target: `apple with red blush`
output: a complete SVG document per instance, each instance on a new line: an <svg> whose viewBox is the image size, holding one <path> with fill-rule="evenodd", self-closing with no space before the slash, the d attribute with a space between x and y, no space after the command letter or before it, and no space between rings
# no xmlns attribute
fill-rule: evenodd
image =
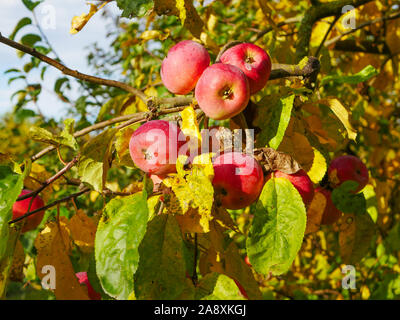
<svg viewBox="0 0 400 320"><path fill-rule="evenodd" d="M168 52L167 57L163 60L160 73L163 84L172 93L183 95L187 94L194 89L198 80L204 71L210 64L210 57L206 49L200 44L191 40L184 40L173 46Z"/></svg>

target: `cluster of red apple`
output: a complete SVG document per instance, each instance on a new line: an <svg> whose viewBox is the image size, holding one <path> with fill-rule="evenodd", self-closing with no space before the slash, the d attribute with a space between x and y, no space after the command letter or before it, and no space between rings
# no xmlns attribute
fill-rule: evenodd
<svg viewBox="0 0 400 320"><path fill-rule="evenodd" d="M195 89L195 97L199 106L208 117L217 120L222 120L231 118L244 110L248 104L250 96L261 90L266 84L269 78L271 70L271 61L268 53L258 46L251 43L241 43L230 48L222 54L218 62L210 66L210 57L206 49L200 44L190 40L184 40L173 46L169 51L167 57L163 60L161 68L161 77L164 85L172 93L184 95Z"/></svg>
<svg viewBox="0 0 400 320"><path fill-rule="evenodd" d="M176 172L176 161L179 154L185 154L182 150L186 139L179 139L183 134L179 127L171 122L160 120L154 120L146 123L137 129L131 137L129 147L131 157L136 166L150 175L154 182L159 183L167 174ZM228 209L240 209L248 206L256 201L262 190L264 183L270 179L271 174L264 178L264 174L261 165L250 155L238 152L224 152L213 159L214 177L212 182L215 190L216 198L222 206ZM334 206L331 197L331 190L319 187L314 190L313 184L306 172L302 169L293 174L289 174L279 171L272 173L275 177L288 179L298 191L307 207L311 202L316 191L324 195L327 201L321 224L332 224L341 216L341 212ZM334 188L349 180L356 181L359 186L355 192L359 192L368 182L368 170L359 158L347 155L339 157L333 160L328 169L328 174L330 178L330 186Z"/></svg>

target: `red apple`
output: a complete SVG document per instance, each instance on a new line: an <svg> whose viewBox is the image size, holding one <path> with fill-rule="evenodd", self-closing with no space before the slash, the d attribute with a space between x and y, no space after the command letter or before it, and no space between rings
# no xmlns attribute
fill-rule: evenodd
<svg viewBox="0 0 400 320"><path fill-rule="evenodd" d="M180 149L185 143L185 138L183 133L175 123L162 120L154 120L146 123L139 127L132 135L129 145L130 154L135 165L145 172L152 174L159 175L176 172L176 162L177 158L180 153Z"/></svg>
<svg viewBox="0 0 400 320"><path fill-rule="evenodd" d="M369 178L368 170L363 162L357 157L350 155L345 155L336 158L332 161L328 169L328 175L331 183L334 187L338 187L344 182L349 180L354 181L358 183L358 187L355 192L356 193L360 191L367 185Z"/></svg>
<svg viewBox="0 0 400 320"><path fill-rule="evenodd" d="M255 201L261 192L264 182L263 170L258 162L252 156L236 152L229 152L221 155L216 158L213 163L214 171L213 185L217 196L220 197L222 207L229 209L239 209L247 207Z"/></svg>
<svg viewBox="0 0 400 320"><path fill-rule="evenodd" d="M238 114L245 109L249 101L250 96L249 89L249 84L246 76L239 68L227 64L217 63L207 68L200 77L195 89L195 96L200 107L205 114L210 118L217 120L222 120L230 118Z"/></svg>
<svg viewBox="0 0 400 320"><path fill-rule="evenodd" d="M248 78L250 89L250 95L254 94L262 89L266 84L269 78L271 71L271 60L267 52L258 46L250 43L241 43L225 51L222 55L220 59L222 63L236 66L244 72Z"/></svg>
<svg viewBox="0 0 400 320"><path fill-rule="evenodd" d="M183 95L187 94L194 89L197 82L203 72L210 64L210 57L206 49L199 43L190 40L186 40L180 42L172 47L169 51L167 57L163 60L161 68L161 78L164 85L170 92Z"/></svg>
<svg viewBox="0 0 400 320"><path fill-rule="evenodd" d="M40 211L36 213L27 217L24 225L21 231L23 233L35 229L39 225L43 218L45 211ZM22 216L28 212L29 207L32 197L27 198L21 201L16 201L13 205L12 211L13 213L12 218L14 219L18 218ZM44 202L40 196L36 196L33 200L29 211L33 211L40 208L44 206ZM23 196L28 194L33 191L24 188L19 196Z"/></svg>
<svg viewBox="0 0 400 320"><path fill-rule="evenodd" d="M279 171L274 171L274 176L277 178L284 178L290 181L300 194L305 205L309 205L311 202L314 196L314 189L313 184L307 173L302 169L293 174L287 174L283 172Z"/></svg>
<svg viewBox="0 0 400 320"><path fill-rule="evenodd" d="M342 216L342 212L336 208L331 198L331 191L320 187L315 189L315 193L320 193L325 196L326 200L326 205L323 214L321 222L322 225L330 225L336 222Z"/></svg>
<svg viewBox="0 0 400 320"><path fill-rule="evenodd" d="M97 292L94 290L89 281L87 274L87 272L79 272L75 274L78 279L80 284L85 284L88 290L88 295L91 301L92 300L101 300L101 295Z"/></svg>

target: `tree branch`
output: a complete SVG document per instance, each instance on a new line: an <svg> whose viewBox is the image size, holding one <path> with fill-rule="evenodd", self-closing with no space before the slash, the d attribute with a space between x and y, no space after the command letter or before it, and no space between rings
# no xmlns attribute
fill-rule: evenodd
<svg viewBox="0 0 400 320"><path fill-rule="evenodd" d="M333 49L338 51L357 52L362 52L366 53L379 54L390 55L391 53L386 43L384 42L374 42L366 40L362 41L348 40L337 41Z"/></svg>
<svg viewBox="0 0 400 320"><path fill-rule="evenodd" d="M147 103L147 97L145 93L125 83L113 80L110 80L84 74L76 70L72 70L59 62L47 56L40 53L33 48L26 46L5 37L4 38L0 32L0 42L23 52L29 54L50 65L56 68L66 75L71 76L77 79L111 87L115 87L131 93L137 96L145 103Z"/></svg>
<svg viewBox="0 0 400 320"><path fill-rule="evenodd" d="M320 19L332 16L342 16L342 9L344 6L351 5L355 8L372 1L373 0L339 0L334 2L324 3L320 3L317 5L310 7L306 12L301 22L298 33L299 37L296 46L296 53L297 61L299 61L305 56L309 55L309 45L311 37L313 26Z"/></svg>
<svg viewBox="0 0 400 320"><path fill-rule="evenodd" d="M271 80L290 77L303 77L305 78L310 76L314 73L320 69L320 63L318 59L310 56L297 65L277 64L273 64L271 74L269 79Z"/></svg>

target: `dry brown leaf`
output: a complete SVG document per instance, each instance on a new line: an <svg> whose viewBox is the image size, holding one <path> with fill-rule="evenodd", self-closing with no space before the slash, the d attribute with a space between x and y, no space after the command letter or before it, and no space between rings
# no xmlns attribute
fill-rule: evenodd
<svg viewBox="0 0 400 320"><path fill-rule="evenodd" d="M54 292L55 295L58 300L88 300L87 290L80 286L79 282L76 276L71 262L69 256L71 249L70 237L69 232L66 226L67 222L62 216L58 225L56 222L49 222L41 233L37 237L35 241L35 246L38 252L36 268L39 278L42 279L48 274L42 274L42 268L49 265L54 267L56 272L55 278L56 280Z"/></svg>
<svg viewBox="0 0 400 320"><path fill-rule="evenodd" d="M295 173L301 169L301 167L297 161L288 153L281 152L271 148L263 148L255 150L255 158L263 167L266 173L278 170L288 174L292 174Z"/></svg>
<svg viewBox="0 0 400 320"><path fill-rule="evenodd" d="M324 195L318 192L316 193L315 193L314 197L308 208L307 213L307 222L306 227L305 234L307 234L315 232L319 230L324 210L325 210L326 203L326 199Z"/></svg>

